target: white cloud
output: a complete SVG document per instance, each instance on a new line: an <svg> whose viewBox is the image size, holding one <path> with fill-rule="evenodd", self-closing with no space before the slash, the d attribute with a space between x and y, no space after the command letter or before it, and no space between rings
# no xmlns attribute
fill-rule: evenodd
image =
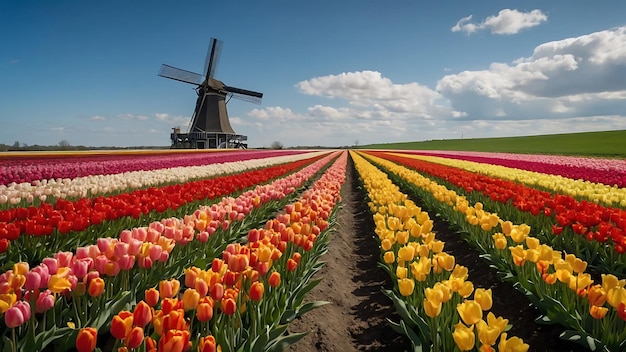
<svg viewBox="0 0 626 352"><path fill-rule="evenodd" d="M472 23L472 15L460 19L451 29L454 33L460 31L470 34L480 30L488 30L494 34L503 34L508 35L515 34L524 29L534 27L539 25L543 22L547 21L547 15L540 10L536 9L529 12L521 12L515 9L502 9L497 15L488 17L478 24Z"/></svg>
<svg viewBox="0 0 626 352"><path fill-rule="evenodd" d="M118 117L123 119L132 120L145 121L149 119L149 117L145 115L124 114L123 114L118 114Z"/></svg>
<svg viewBox="0 0 626 352"><path fill-rule="evenodd" d="M492 63L488 69L476 71L464 71L457 74L446 75L438 81L436 90L449 101L453 109L467 114L458 118L472 119L492 119L504 117L509 119L548 118L565 118L579 116L587 116L623 114L626 103L626 57L626 26L547 43L537 46L531 56L519 59L509 64L503 63Z"/></svg>
<svg viewBox="0 0 626 352"><path fill-rule="evenodd" d="M191 117L179 116L181 115L173 116L169 115L171 114L165 113L156 113L155 116L156 120L173 126L179 126L185 128L189 125L191 121Z"/></svg>
<svg viewBox="0 0 626 352"><path fill-rule="evenodd" d="M106 117L98 115L94 115L89 118L89 120L94 121L103 121L107 120Z"/></svg>
<svg viewBox="0 0 626 352"><path fill-rule="evenodd" d="M441 113L441 106L438 105L438 101L441 97L436 91L415 82L403 84L393 83L389 78L383 77L381 73L376 71L358 71L318 77L297 83L296 87L302 92L308 95L321 96L333 99L338 98L347 100L350 105L359 108L364 108L395 113L402 113L429 119L435 113Z"/></svg>

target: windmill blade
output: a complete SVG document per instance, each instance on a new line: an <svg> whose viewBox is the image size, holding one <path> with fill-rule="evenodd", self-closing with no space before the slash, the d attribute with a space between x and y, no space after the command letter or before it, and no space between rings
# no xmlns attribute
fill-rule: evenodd
<svg viewBox="0 0 626 352"><path fill-rule="evenodd" d="M215 38L211 38L210 44L205 61L205 67L204 76L207 78L213 78L218 64L222 48L223 42Z"/></svg>
<svg viewBox="0 0 626 352"><path fill-rule="evenodd" d="M192 84L201 85L205 79L202 75L188 71L176 68L168 65L162 64L161 68L158 75L162 77L168 78L188 83Z"/></svg>
<svg viewBox="0 0 626 352"><path fill-rule="evenodd" d="M230 93L232 97L238 99L251 102L253 103L260 104L263 96L263 93L256 92L242 89L228 86L224 86L224 91Z"/></svg>

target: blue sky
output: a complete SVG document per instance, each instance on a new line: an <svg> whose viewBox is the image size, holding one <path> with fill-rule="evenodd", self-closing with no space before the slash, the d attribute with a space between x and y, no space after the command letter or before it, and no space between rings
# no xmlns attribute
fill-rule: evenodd
<svg viewBox="0 0 626 352"><path fill-rule="evenodd" d="M299 1L64 1L0 0L0 143L55 144L64 139L76 146L168 146L171 127L187 128L197 98L191 85L156 76L162 63L201 73L211 36L224 41L216 77L228 85L265 93L260 106L235 99L227 104L234 131L248 136L250 147L265 147L277 140L286 146L311 145L331 146L457 138L473 138L626 129L626 2L600 0L504 1L500 0L412 1L335 0Z"/></svg>

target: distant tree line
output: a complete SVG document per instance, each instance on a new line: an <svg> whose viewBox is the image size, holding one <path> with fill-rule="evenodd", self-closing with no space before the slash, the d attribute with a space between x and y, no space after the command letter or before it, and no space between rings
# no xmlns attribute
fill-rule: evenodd
<svg viewBox="0 0 626 352"><path fill-rule="evenodd" d="M79 151L82 150L106 150L117 149L121 150L126 149L163 149L169 147L163 146L147 146L119 147L109 146L99 147L78 145L76 146L71 145L69 141L65 140L61 140L57 145L30 145L16 141L12 145L0 143L0 151L6 152L7 151L48 151L71 150Z"/></svg>

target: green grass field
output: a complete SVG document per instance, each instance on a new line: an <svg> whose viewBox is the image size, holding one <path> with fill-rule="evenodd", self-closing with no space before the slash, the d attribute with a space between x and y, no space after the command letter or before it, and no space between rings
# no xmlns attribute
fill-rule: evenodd
<svg viewBox="0 0 626 352"><path fill-rule="evenodd" d="M533 136L517 137L465 139L435 140L428 141L365 145L358 148L363 149L397 149L420 150L447 150L470 151L506 152L519 153L575 155L602 157L626 158L626 130L615 131L593 132Z"/></svg>

